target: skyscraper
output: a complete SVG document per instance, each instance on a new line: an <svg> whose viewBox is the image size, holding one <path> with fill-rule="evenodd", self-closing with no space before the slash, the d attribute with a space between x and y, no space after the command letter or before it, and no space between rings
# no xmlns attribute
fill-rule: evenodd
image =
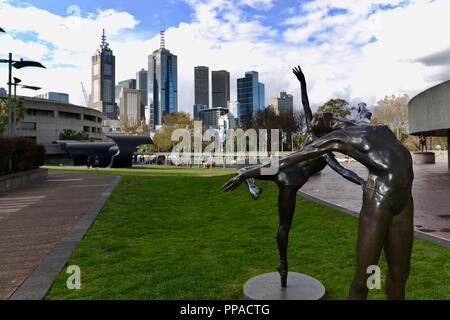
<svg viewBox="0 0 450 320"><path fill-rule="evenodd" d="M92 64L92 71L91 75L92 83L91 95L92 99L91 107L102 112L106 119L117 119L118 114L117 110L117 106L115 103L115 57L106 40L105 30L103 30L100 47L92 58L91 60Z"/></svg>
<svg viewBox="0 0 450 320"><path fill-rule="evenodd" d="M177 56L170 53L170 51L165 48L165 35L163 30L161 33L161 45L159 49L153 52L148 58L148 104L150 107L150 123L152 128L163 124L163 115L170 113L177 112L178 108L177 93Z"/></svg>
<svg viewBox="0 0 450 320"><path fill-rule="evenodd" d="M209 108L209 68L204 66L198 66L194 68L195 95L195 100L194 105L203 105Z"/></svg>
<svg viewBox="0 0 450 320"><path fill-rule="evenodd" d="M147 103L148 99L148 75L147 70L146 70L142 68L140 71L138 71L136 75L137 86L136 88L140 91L141 111L140 109L141 115L141 119L145 119L145 107Z"/></svg>
<svg viewBox="0 0 450 320"><path fill-rule="evenodd" d="M265 105L265 85L259 82L259 77L258 72L253 71L245 72L245 77L237 79L237 90L239 106L240 106L239 115L241 121L255 117L258 112L264 109Z"/></svg>
<svg viewBox="0 0 450 320"><path fill-rule="evenodd" d="M212 71L212 107L217 108L227 108L228 101L230 101L230 73L224 70L218 71Z"/></svg>

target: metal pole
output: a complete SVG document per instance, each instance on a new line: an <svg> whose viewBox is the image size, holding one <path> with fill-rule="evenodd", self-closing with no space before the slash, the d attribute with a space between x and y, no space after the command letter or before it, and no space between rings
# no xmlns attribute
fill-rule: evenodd
<svg viewBox="0 0 450 320"><path fill-rule="evenodd" d="M8 102L7 106L8 112L8 125L7 136L11 136L11 125L12 121L11 116L11 94L12 74L12 53L9 53L8 68Z"/></svg>
<svg viewBox="0 0 450 320"><path fill-rule="evenodd" d="M14 83L14 94L13 109L12 126L12 135L13 137L16 136L16 114L17 108L16 91L17 85L18 84Z"/></svg>

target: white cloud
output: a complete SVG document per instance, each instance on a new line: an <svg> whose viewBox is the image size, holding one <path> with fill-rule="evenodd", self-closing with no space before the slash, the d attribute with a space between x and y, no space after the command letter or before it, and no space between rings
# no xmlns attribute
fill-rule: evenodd
<svg viewBox="0 0 450 320"><path fill-rule="evenodd" d="M244 4L253 8L258 9L267 10L273 7L273 0L241 0L240 2Z"/></svg>
<svg viewBox="0 0 450 320"><path fill-rule="evenodd" d="M355 101L364 100L371 104L385 95L406 93L413 94L434 84L436 80L442 79L450 66L428 66L417 61L436 52L443 52L450 47L445 37L445 30L450 30L450 2L446 0L427 1L423 0L413 0L410 4L390 10L380 10L368 16L375 4L397 4L401 1L361 0L317 0L305 2L301 8L302 15L294 16L295 9L287 11L292 14L279 28L286 28L281 37L279 31L273 26L264 25L261 20L246 16L241 1L225 0L186 0L194 10L191 22L169 28L166 32L166 47L178 56L179 84L179 109L191 113L193 101L193 68L197 65L207 65L212 70L226 69L231 72L231 96L236 100L236 78L243 76L245 71L252 70L260 71L260 80L266 84L266 103L282 89L293 93L296 105L300 104L298 83L291 72L292 67L301 64L307 75L311 101L316 105L334 97L340 97ZM135 30L139 22L130 14L114 10L101 11L78 17L62 17L33 7L17 8L0 1L0 20L9 33L0 36L2 48L8 48L20 56L40 60L50 56L47 70L17 70L27 83L45 86L46 90L69 92L74 103L82 103L80 80L90 91L90 58L98 47L101 28L106 28L111 46L116 56L116 81L134 77L137 70L147 66L147 56L160 46L158 34L147 40ZM38 42L17 40L14 30L37 32ZM261 9L277 3L271 1L247 1L247 5L255 5ZM327 11L333 7L348 9L345 15L328 16ZM0 72L1 83L6 83L5 72ZM48 49L45 43L51 43L54 48ZM55 66L69 64L74 68ZM310 42L306 41L312 36L317 40ZM374 36L378 41L369 43ZM270 14L276 14L275 9Z"/></svg>

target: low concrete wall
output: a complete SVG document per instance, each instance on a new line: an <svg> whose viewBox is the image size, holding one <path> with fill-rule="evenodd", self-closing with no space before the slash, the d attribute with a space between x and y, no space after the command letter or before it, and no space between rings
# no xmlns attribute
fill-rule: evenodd
<svg viewBox="0 0 450 320"><path fill-rule="evenodd" d="M3 176L0 176L0 192L3 192L19 188L25 187L33 183L45 180L47 177L48 169L42 169L41 168L32 170Z"/></svg>
<svg viewBox="0 0 450 320"><path fill-rule="evenodd" d="M414 152L412 155L414 163L417 164L435 164L436 160L435 157L435 153L431 152Z"/></svg>

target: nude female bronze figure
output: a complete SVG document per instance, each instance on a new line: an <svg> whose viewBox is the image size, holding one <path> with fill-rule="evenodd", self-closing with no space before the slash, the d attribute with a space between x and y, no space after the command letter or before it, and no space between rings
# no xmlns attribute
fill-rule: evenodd
<svg viewBox="0 0 450 320"><path fill-rule="evenodd" d="M287 287L288 263L287 254L289 233L296 205L297 193L300 188L306 183L311 176L324 169L327 164L334 170L348 180L359 185L365 185L365 180L361 178L353 172L341 166L332 153L330 152L318 158L288 167L281 170L275 175L260 175L246 180L250 193L256 201L263 190L255 185L254 178L260 180L272 181L276 183L279 189L278 196L278 203L279 225L277 236L277 243L279 252L280 262L277 269L280 274L281 286ZM309 137L305 143L308 144L317 139L316 135L311 131L311 122L313 117L308 98L306 81L300 66L293 69L293 72L299 80L301 86L302 100L305 116L307 129L309 133Z"/></svg>
<svg viewBox="0 0 450 320"><path fill-rule="evenodd" d="M405 299L405 285L409 275L413 238L413 217L414 207L412 193L413 174L412 159L410 153L395 137L388 127L383 125L358 124L342 119L337 118L330 114L316 115L311 123L312 131L318 135L325 134L301 150L279 160L279 166L281 170L302 162L317 158L332 151L337 151L345 154L353 158L368 168L369 172L368 181L363 193L363 204L360 212L357 251L356 271L349 293L349 299L366 299L368 294L367 280L368 276L367 271L369 266L377 264L383 247L388 265L388 272L386 282L386 292L389 299ZM224 191L231 191L238 187L245 179L256 177L260 175L261 166L256 166L246 170L242 170L224 185Z"/></svg>

